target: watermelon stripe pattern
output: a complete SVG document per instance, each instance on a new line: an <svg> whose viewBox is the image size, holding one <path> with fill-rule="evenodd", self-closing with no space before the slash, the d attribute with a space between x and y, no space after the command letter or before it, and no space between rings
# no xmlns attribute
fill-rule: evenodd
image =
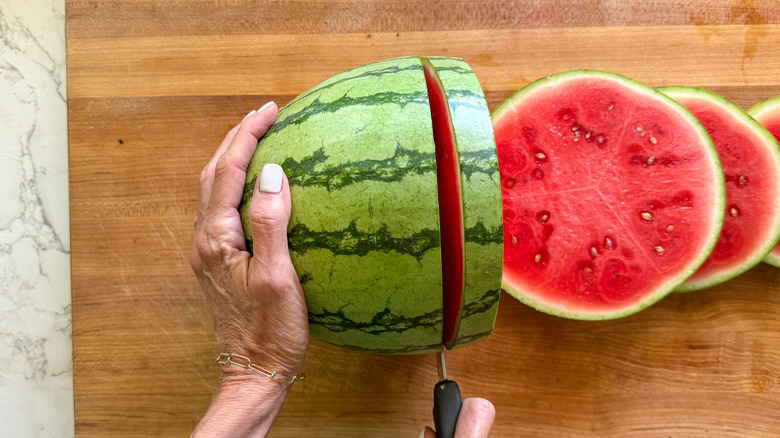
<svg viewBox="0 0 780 438"><path fill-rule="evenodd" d="M291 250L303 254L308 250L319 249L329 249L338 255L365 255L372 251L396 252L412 255L417 258L421 258L430 249L440 247L439 231L432 229L424 229L415 234L402 237L396 237L389 233L386 227L370 233L360 231L357 227L357 221L352 221L347 228L337 230L323 231L311 230L304 224L295 224L289 232L288 243ZM487 229L481 221L473 227L465 230L465 242L480 245L492 244L497 245L503 245L503 235L501 229Z"/></svg>
<svg viewBox="0 0 780 438"><path fill-rule="evenodd" d="M303 124L311 117L315 115L320 116L324 113L333 113L338 111L343 108L348 108L357 106L366 107L370 107L381 106L389 103L401 109L405 108L408 104L426 104L428 100L427 92L417 92L412 94L389 91L385 91L367 96L344 96L332 101L325 102L318 100L313 101L303 108L291 114L285 116L285 120L275 124L268 130L267 134L271 136L276 133L282 131L290 125L299 125Z"/></svg>
<svg viewBox="0 0 780 438"><path fill-rule="evenodd" d="M393 236L386 225L370 233L358 230L357 221L353 220L346 229L321 231L309 229L305 224L299 223L295 224L290 231L288 241L290 250L302 255L310 250L327 249L337 255L364 256L373 251L391 252L410 255L419 261L427 252L440 247L440 237L437 229L422 229L417 234L402 236Z"/></svg>
<svg viewBox="0 0 780 438"><path fill-rule="evenodd" d="M318 149L311 157L299 163L289 158L282 163L283 169L289 169L290 181L302 187L313 186L319 186L331 189L339 189L352 184L368 180L372 180L380 182L398 182L411 173L421 175L435 171L435 160L432 154L419 152L414 150L404 149L399 146L394 152L392 156L385 159L364 160L357 162L348 162L327 168L328 170L336 173L328 174L316 171L327 162L328 158L322 149Z"/></svg>
<svg viewBox="0 0 780 438"><path fill-rule="evenodd" d="M357 78L365 79L371 77L380 77L387 74L402 73L400 72L409 71L413 72L417 70L417 66L413 64L405 64L401 65L390 65L379 68L358 68L347 71L324 81L318 85L303 93L290 102L291 104L296 101L305 99L314 93L320 93L329 88L335 87L343 83L351 81ZM407 59L415 59L412 56Z"/></svg>
<svg viewBox="0 0 780 438"><path fill-rule="evenodd" d="M302 187L313 186L319 186L331 189L338 189L357 182L368 180L385 182L400 181L410 173L421 174L435 171L435 159L433 155L405 149L398 147L393 155L387 159L365 160L342 163L328 168L333 174L321 171L329 158L322 149L318 149L310 156L300 161L288 157L281 165L286 173L291 184ZM461 172L469 179L473 173L479 173L495 177L499 175L495 160L495 153L488 149L461 152ZM248 181L245 186L244 193L244 199L250 199L254 187L254 181Z"/></svg>
<svg viewBox="0 0 780 438"><path fill-rule="evenodd" d="M466 62L456 58L429 57L430 62L436 70L443 85L449 106L460 161L465 237L465 274L464 305L458 330L452 349L475 343L488 337L492 331L497 314L502 274L503 246L503 226L500 178L496 148L488 106L479 82Z"/></svg>
<svg viewBox="0 0 780 438"><path fill-rule="evenodd" d="M280 163L289 179L293 206L288 235L290 254L306 296L311 335L326 342L356 350L376 353L409 354L438 352L442 342L442 263L435 146L429 99L420 57L406 57L377 62L338 74L309 89L280 110L276 121L261 140L248 169L242 204L239 209L250 252L252 245L248 212L256 178L265 163ZM463 309L463 329L457 341L460 346L476 342L490 335L500 292L502 232L499 175L489 113L479 84L466 63L442 58L434 61L451 83L447 95L462 129L481 129L486 132L459 134L475 145L461 150L461 171L464 179L479 184L464 202L467 208L482 208L484 212L466 216L465 245L473 251L467 270L483 273L466 283L472 289ZM478 126L465 118L479 118ZM498 265L484 262L498 258Z"/></svg>
<svg viewBox="0 0 780 438"><path fill-rule="evenodd" d="M276 122L261 140L249 169L244 203L240 209L245 232L249 237L248 208L252 185L263 165L271 162L281 164L290 181L293 209L288 232L291 256L305 292L310 320L310 334L323 341L353 349L383 353L421 353L438 351L441 343L441 263L434 141L424 74L419 58L410 57L377 62L342 73L312 88L281 109Z"/></svg>

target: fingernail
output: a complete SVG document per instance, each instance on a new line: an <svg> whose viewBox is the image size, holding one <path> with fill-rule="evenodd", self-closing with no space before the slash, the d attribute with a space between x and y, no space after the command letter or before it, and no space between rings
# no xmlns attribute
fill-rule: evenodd
<svg viewBox="0 0 780 438"><path fill-rule="evenodd" d="M420 431L418 435L418 438L424 438L426 429L424 426Z"/></svg>
<svg viewBox="0 0 780 438"><path fill-rule="evenodd" d="M264 166L261 172L259 189L261 192L272 193L278 193L281 191L283 176L283 172L282 167L276 164L270 163Z"/></svg>
<svg viewBox="0 0 780 438"><path fill-rule="evenodd" d="M274 101L270 101L265 104L259 109L257 110L258 114L260 112L262 112L271 105L274 104Z"/></svg>
<svg viewBox="0 0 780 438"><path fill-rule="evenodd" d="M249 112L242 120L242 123L247 118L252 115L256 113L257 111L255 110L253 110Z"/></svg>

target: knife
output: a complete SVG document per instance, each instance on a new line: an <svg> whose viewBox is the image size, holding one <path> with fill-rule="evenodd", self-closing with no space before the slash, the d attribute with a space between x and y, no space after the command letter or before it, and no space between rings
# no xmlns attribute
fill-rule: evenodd
<svg viewBox="0 0 780 438"><path fill-rule="evenodd" d="M433 415L437 438L453 438L456 424L462 404L460 389L457 383L447 378L446 365L444 357L444 347L442 347L437 357L438 373L440 381L434 386L434 396Z"/></svg>

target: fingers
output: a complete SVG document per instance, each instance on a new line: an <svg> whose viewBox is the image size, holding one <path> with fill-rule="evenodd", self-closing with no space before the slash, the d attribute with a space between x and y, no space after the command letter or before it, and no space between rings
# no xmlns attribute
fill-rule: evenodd
<svg viewBox="0 0 780 438"><path fill-rule="evenodd" d="M274 121L277 113L277 107L273 102L269 102L259 111L255 113L250 113L240 125L228 145L215 162L213 182L208 202L208 214L221 216L226 213L231 214L238 206L242 198L246 177L246 171L259 139L268 129Z"/></svg>
<svg viewBox="0 0 780 438"><path fill-rule="evenodd" d="M436 434L434 430L429 427L425 426L427 427L422 428L418 436L418 438L436 438Z"/></svg>
<svg viewBox="0 0 780 438"><path fill-rule="evenodd" d="M269 261L276 260L281 257L289 259L287 236L287 227L290 219L291 207L289 184L281 167L275 164L266 164L263 169L256 183L254 192L249 211L250 228L252 233L254 259Z"/></svg>
<svg viewBox="0 0 780 438"><path fill-rule="evenodd" d="M201 217L205 216L207 207L210 199L213 184L216 165L219 159L225 152L235 136L235 135L245 120L259 111L253 110L245 116L242 122L232 128L226 135L208 163L201 172L199 188L198 213ZM271 102L264 104L261 110L271 103Z"/></svg>
<svg viewBox="0 0 780 438"><path fill-rule="evenodd" d="M201 272L207 260L229 257L246 249L244 236L237 208L243 194L247 167L257 145L258 140L267 130L276 118L277 108L273 102L269 102L258 111L251 111L243 121L228 132L212 158L202 171L200 177L196 229L190 254L191 265L196 273Z"/></svg>
<svg viewBox="0 0 780 438"><path fill-rule="evenodd" d="M487 438L495 418L495 408L491 402L483 398L465 398L463 402L456 425L455 434L455 438ZM424 427L419 433L418 438L436 438L435 431L429 427Z"/></svg>
<svg viewBox="0 0 780 438"><path fill-rule="evenodd" d="M491 427L495 418L495 408L491 402L483 398L465 398L456 425L455 434L455 438L487 438Z"/></svg>
<svg viewBox="0 0 780 438"><path fill-rule="evenodd" d="M197 210L197 216L205 217L208 204L211 197L212 186L213 186L216 163L219 158L227 149L233 139L241 124L238 124L229 131L215 152L210 160L201 172L199 180L199 192Z"/></svg>

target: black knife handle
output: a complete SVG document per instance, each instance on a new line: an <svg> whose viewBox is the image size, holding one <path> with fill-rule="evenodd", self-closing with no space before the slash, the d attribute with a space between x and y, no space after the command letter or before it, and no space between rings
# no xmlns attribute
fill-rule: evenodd
<svg viewBox="0 0 780 438"><path fill-rule="evenodd" d="M453 438L456 424L462 404L460 389L456 382L449 380L444 380L436 384L434 391L433 417L436 430L437 438Z"/></svg>

